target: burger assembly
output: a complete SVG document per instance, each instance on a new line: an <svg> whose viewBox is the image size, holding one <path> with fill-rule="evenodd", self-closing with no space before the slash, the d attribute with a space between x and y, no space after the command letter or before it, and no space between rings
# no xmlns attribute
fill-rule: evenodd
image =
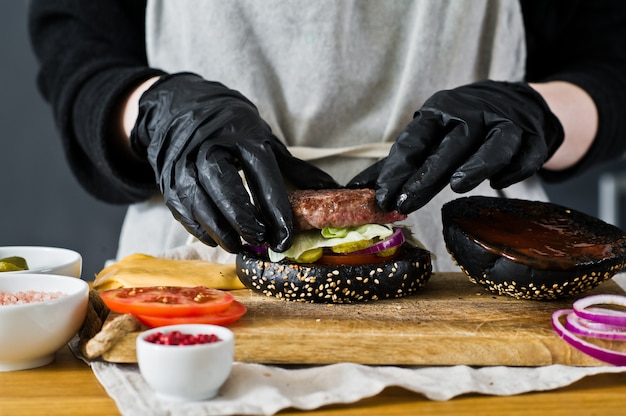
<svg viewBox="0 0 626 416"><path fill-rule="evenodd" d="M431 253L412 237L410 230L401 225L407 215L382 211L375 202L375 191L371 189L328 189L324 190L296 190L289 194L293 214L294 238L292 246L280 254L265 246L247 246L236 256L235 265L209 264L201 260L174 261L136 254L101 272L93 287L100 290L141 286L141 282L149 282L151 286L175 286L185 282L184 286L205 286L227 290L247 288L265 295L292 301L329 303L352 303L403 297L415 293L428 282L432 275ZM626 237L623 231L600 220L564 207L537 201L523 201L486 197L463 197L445 204L442 209L443 237L450 254L470 280L492 292L521 299L557 299L588 291L623 269L626 264Z"/></svg>
<svg viewBox="0 0 626 416"><path fill-rule="evenodd" d="M334 189L330 190L298 190L290 194L295 234L292 246L282 254L265 247L248 246L236 256L235 264L218 264L206 261L159 258L138 253L127 257L103 269L94 280L88 315L80 334L81 349L87 358L103 357L114 362L134 359L134 351L127 357L137 333L143 328L190 322L231 325L247 313L246 305L236 300L241 289L284 300L312 303L358 303L403 297L417 293L430 280L432 272L431 254L401 225L406 216L395 212L384 212L375 204L375 191L368 189ZM589 216L561 206L540 202L481 197L465 197L446 203L442 209L443 237L450 254L470 281L493 293L521 299L544 300L573 296L590 290L623 269L626 264L626 234L620 229Z"/></svg>
<svg viewBox="0 0 626 416"><path fill-rule="evenodd" d="M376 206L373 189L344 190L296 191L290 195L297 234L291 248L283 253L273 252L265 247L249 247L237 256L235 267L198 260L165 259L138 253L127 257L103 269L94 280L89 312L80 334L80 348L86 358L93 359L101 356L115 362L134 362L133 343L137 333L143 328L185 323L206 323L230 326L247 312L246 306L236 300L230 291L247 288L276 298L306 302L341 303L361 302L401 297L412 294L428 282L432 270L430 252L415 243L406 231L395 223L406 218L397 212L385 213Z"/></svg>
<svg viewBox="0 0 626 416"><path fill-rule="evenodd" d="M432 270L430 253L413 240L407 230L395 224L407 217L396 212L384 212L376 204L374 191L370 189L334 189L330 190L306 190L294 191L289 195L293 213L295 234L293 244L286 252L278 253L264 247L249 247L238 255L236 261L236 271L242 283L253 290L283 299L308 302L345 303L368 301L400 297L412 294L428 282Z"/></svg>

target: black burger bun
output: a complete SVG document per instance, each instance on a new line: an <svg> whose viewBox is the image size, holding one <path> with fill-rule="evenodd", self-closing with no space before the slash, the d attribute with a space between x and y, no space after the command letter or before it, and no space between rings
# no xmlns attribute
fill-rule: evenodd
<svg viewBox="0 0 626 416"><path fill-rule="evenodd" d="M586 214L552 203L490 197L472 196L457 199L447 203L442 208L443 235L449 253L471 281L498 295L507 295L520 299L548 300L566 297L586 292L609 279L626 266L626 235L623 230Z"/></svg>
<svg viewBox="0 0 626 416"><path fill-rule="evenodd" d="M354 303L402 297L413 294L429 281L432 270L430 251L404 243L399 249L398 257L390 261L363 265L345 265L299 264L286 261L276 262L269 261L266 256L249 251L244 251L238 254L236 260L236 271L239 278L246 287L258 292L286 300L323 303Z"/></svg>

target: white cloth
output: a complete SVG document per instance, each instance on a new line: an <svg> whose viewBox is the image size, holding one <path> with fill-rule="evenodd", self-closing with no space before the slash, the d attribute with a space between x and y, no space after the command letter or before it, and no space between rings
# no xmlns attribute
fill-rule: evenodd
<svg viewBox="0 0 626 416"><path fill-rule="evenodd" d="M261 415L271 415L283 409L291 407L304 410L312 410L325 405L357 402L361 399L377 395L386 387L397 386L421 394L431 400L448 400L465 393L477 393L500 396L513 395L536 391L544 391L566 386L588 376L604 373L617 373L626 372L626 367L574 367L555 365L534 368L524 367L489 367L475 368L467 366L409 368L383 366L369 366L347 363L299 369L292 369L254 364L235 363L230 376L214 399L200 402L182 402L165 399L158 395L145 383L136 365L119 365L95 362L92 367L96 376L116 403L123 416L141 416Z"/></svg>

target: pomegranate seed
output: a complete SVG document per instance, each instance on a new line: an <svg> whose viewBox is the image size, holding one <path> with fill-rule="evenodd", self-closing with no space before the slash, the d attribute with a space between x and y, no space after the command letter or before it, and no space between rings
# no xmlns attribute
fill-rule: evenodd
<svg viewBox="0 0 626 416"><path fill-rule="evenodd" d="M148 342L164 345L191 345L212 343L220 341L222 340L214 334L199 334L195 335L189 334L184 334L179 331L173 331L165 335L164 333L158 332L152 334L144 339Z"/></svg>

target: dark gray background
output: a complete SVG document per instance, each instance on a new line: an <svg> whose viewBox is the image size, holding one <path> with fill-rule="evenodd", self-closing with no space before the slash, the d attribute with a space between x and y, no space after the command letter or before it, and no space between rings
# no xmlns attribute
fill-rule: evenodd
<svg viewBox="0 0 626 416"><path fill-rule="evenodd" d="M35 83L37 67L28 38L26 25L27 1L3 1L3 10L0 16L0 52L2 53L0 111L1 140L0 155L0 245L45 245L65 247L79 251L84 257L83 277L89 280L101 268L104 260L114 256L118 234L125 208L105 204L96 200L82 190L72 175L65 161L50 109L38 93Z"/></svg>
<svg viewBox="0 0 626 416"><path fill-rule="evenodd" d="M80 252L84 259L83 277L89 281L101 269L105 260L114 256L125 207L108 205L94 199L81 189L66 165L49 107L43 101L35 88L36 64L28 39L26 25L27 1L6 1L0 16L0 50L2 54L0 112L1 141L0 158L0 246L17 245L46 245L70 248ZM601 172L624 170L626 163L619 161L608 164L566 184L548 186L547 190L553 201L598 217L598 198L597 181Z"/></svg>

